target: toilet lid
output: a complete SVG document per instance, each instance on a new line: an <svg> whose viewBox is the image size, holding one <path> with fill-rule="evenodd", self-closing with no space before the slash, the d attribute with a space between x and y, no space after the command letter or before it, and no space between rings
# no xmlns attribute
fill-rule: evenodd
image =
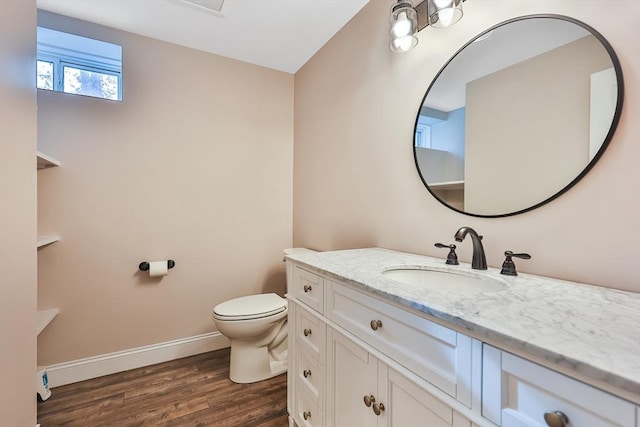
<svg viewBox="0 0 640 427"><path fill-rule="evenodd" d="M228 317L238 319L242 318L244 319L256 317L263 317L279 313L285 310L287 305L287 301L274 293L260 294L236 298L222 303L215 306L213 310L216 315L223 317Z"/></svg>

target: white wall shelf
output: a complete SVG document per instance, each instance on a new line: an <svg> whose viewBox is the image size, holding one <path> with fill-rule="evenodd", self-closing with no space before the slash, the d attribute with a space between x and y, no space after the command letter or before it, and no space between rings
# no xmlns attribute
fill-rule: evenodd
<svg viewBox="0 0 640 427"><path fill-rule="evenodd" d="M463 190L464 188L464 180L461 180L457 181L440 182L434 183L429 183L429 187L433 189L442 190Z"/></svg>
<svg viewBox="0 0 640 427"><path fill-rule="evenodd" d="M38 248L45 246L58 241L60 240L60 236L56 235L41 235L43 236L38 236L37 245Z"/></svg>
<svg viewBox="0 0 640 427"><path fill-rule="evenodd" d="M57 308L52 308L54 309L40 310L37 313L37 335L39 335L60 312Z"/></svg>
<svg viewBox="0 0 640 427"><path fill-rule="evenodd" d="M39 151L36 151L37 159L37 169L39 170L52 167L56 167L61 165L60 161L57 160ZM38 236L37 247L39 248L48 245L57 241L61 238L56 235L42 235Z"/></svg>
<svg viewBox="0 0 640 427"><path fill-rule="evenodd" d="M48 326L59 313L59 309L54 308L43 310L37 310L36 337ZM37 367L36 374L36 393L44 400L48 399L52 393L48 390L46 376L46 372L44 367ZM38 170L61 166L61 162L39 151L36 151L37 165ZM37 238L37 249L59 241L61 236L56 235L39 235ZM36 427L41 426L37 423Z"/></svg>
<svg viewBox="0 0 640 427"><path fill-rule="evenodd" d="M53 158L38 151L36 152L37 156L37 168L38 170L47 168L60 166L61 163L57 160Z"/></svg>

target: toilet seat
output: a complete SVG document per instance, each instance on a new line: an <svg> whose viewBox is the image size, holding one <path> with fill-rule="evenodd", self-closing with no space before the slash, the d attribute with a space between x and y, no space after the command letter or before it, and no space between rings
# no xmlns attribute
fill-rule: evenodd
<svg viewBox="0 0 640 427"><path fill-rule="evenodd" d="M287 307L287 301L274 293L259 294L241 297L226 301L214 307L213 314L217 319L231 321L255 319L259 318L268 317L283 312Z"/></svg>

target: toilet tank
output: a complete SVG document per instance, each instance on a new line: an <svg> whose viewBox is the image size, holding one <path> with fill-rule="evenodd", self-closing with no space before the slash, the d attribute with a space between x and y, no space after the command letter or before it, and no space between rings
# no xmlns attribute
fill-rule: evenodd
<svg viewBox="0 0 640 427"><path fill-rule="evenodd" d="M286 277L285 294L288 290L288 285L293 279L293 267L291 263L286 263ZM284 255L288 255L307 252L312 253L318 252L313 250L305 248L290 248L283 251Z"/></svg>

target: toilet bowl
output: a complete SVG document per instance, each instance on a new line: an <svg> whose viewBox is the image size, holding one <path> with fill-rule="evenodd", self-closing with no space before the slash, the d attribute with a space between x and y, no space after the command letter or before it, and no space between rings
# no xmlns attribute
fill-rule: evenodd
<svg viewBox="0 0 640 427"><path fill-rule="evenodd" d="M230 339L231 344L230 367L230 379L237 383L252 383L273 377L286 372L287 366L287 301L274 293L245 296L230 300L217 305L213 310L212 317L220 333Z"/></svg>
<svg viewBox="0 0 640 427"><path fill-rule="evenodd" d="M215 306L212 313L212 318L220 333L229 338L231 344L230 367L230 379L237 383L251 383L267 379L285 373L287 369L287 301L283 298L274 293L268 293L245 296L226 301ZM286 249L285 254L306 251L313 252L306 249ZM287 277L291 272L287 271Z"/></svg>

